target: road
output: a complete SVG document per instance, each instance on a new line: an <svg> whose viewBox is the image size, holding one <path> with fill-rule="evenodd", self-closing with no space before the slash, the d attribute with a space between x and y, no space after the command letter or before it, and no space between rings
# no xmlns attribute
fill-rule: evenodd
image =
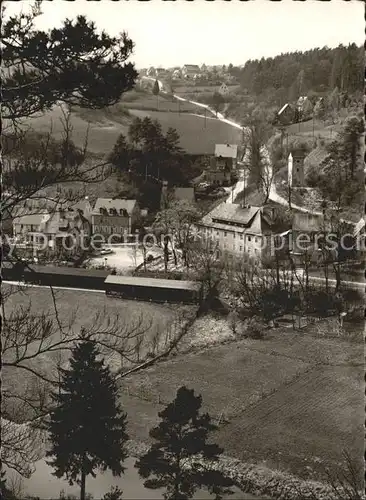
<svg viewBox="0 0 366 500"><path fill-rule="evenodd" d="M248 131L247 127L226 118L221 113L217 113L206 104L201 103L184 98L175 94L172 95L178 100L185 101L207 110L210 112L219 120L243 131ZM269 200L273 201L283 206L288 207L288 200L279 194L278 194L275 183L273 182L270 189ZM237 195L244 190L244 179L241 178L230 192L231 194L226 201L226 203L233 203ZM303 213L310 213L314 215L322 215L322 212L308 209L292 203L291 205L293 209ZM268 161L268 165L271 165L269 159L269 154L267 148L264 146L263 151L264 155L267 156ZM165 94L164 87L164 83L158 80L161 91ZM155 78L144 76L142 78L155 81Z"/></svg>

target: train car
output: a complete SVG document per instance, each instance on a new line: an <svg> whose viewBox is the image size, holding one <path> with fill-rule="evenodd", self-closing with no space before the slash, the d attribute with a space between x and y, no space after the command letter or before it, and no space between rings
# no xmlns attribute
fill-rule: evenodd
<svg viewBox="0 0 366 500"><path fill-rule="evenodd" d="M174 280L123 276L109 275L104 282L106 294L109 296L113 296L126 299L132 299L146 301L178 303L188 303L195 304L200 302L201 298L201 284L193 281Z"/></svg>
<svg viewBox="0 0 366 500"><path fill-rule="evenodd" d="M24 283L29 283L47 286L54 286L89 289L104 290L104 281L108 275L108 271L98 270L91 270L80 268L72 268L53 266L42 266L33 264L24 269L23 276Z"/></svg>

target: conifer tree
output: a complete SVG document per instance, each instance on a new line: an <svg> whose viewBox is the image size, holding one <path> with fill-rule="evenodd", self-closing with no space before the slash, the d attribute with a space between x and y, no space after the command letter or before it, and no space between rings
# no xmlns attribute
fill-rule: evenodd
<svg viewBox="0 0 366 500"><path fill-rule="evenodd" d="M154 85L152 91L153 94L157 96L157 108L159 108L159 98L160 88L158 80L155 80Z"/></svg>
<svg viewBox="0 0 366 500"><path fill-rule="evenodd" d="M150 436L156 441L145 455L138 460L135 465L141 477L147 479L143 484L150 489L165 488L164 499L169 500L186 500L192 498L197 489L203 488L214 494L216 499L222 498L223 493L229 494L233 492L228 488L233 485L231 480L227 478L219 471L211 467L216 462L223 451L218 445L207 442L210 433L216 428L211 422L211 417L206 413L201 415L202 396L195 396L194 391L182 386L177 392L176 398L159 414L161 421L158 426L150 430Z"/></svg>
<svg viewBox="0 0 366 500"><path fill-rule="evenodd" d="M95 470L105 471L109 468L115 476L120 476L125 470L122 463L127 457L125 446L128 436L126 432L126 416L116 401L117 395L117 387L108 367L104 366L104 360L98 360L99 353L94 343L88 340L83 340L73 349L69 369L61 369L61 378L60 391L54 392L52 396L55 406L50 415L50 419L46 426L50 434L51 447L46 456L53 458L47 463L55 469L54 475L58 477L66 476L70 484L77 483L81 488L80 499L85 500L85 493L86 477L90 475L95 478Z"/></svg>

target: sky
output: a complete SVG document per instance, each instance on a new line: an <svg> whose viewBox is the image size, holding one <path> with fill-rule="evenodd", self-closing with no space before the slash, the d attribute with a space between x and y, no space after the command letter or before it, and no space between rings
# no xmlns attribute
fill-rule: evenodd
<svg viewBox="0 0 366 500"><path fill-rule="evenodd" d="M364 6L362 1L333 0L328 2L312 0L301 2L290 0L271 2L267 0L252 0L248 2L216 0L212 2L204 0L178 0L174 1L154 0L141 2L137 0L123 0L117 1L105 0L97 1L77 0L73 1L57 0L52 1L44 0L42 8L43 13L37 20L36 27L45 30L61 25L65 18L73 19L76 15L83 15L95 22L97 27L114 36L125 30L136 45L131 59L139 69L151 66L171 67L192 64L220 65L225 64L243 65L247 60L274 56L281 53L326 46L332 47L353 42L360 46L364 41ZM22 0L18 2L5 1L8 13L14 13L29 6L30 0Z"/></svg>

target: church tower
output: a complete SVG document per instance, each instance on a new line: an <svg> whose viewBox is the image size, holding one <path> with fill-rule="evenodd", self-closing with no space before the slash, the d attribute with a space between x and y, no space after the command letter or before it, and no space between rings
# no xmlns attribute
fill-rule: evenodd
<svg viewBox="0 0 366 500"><path fill-rule="evenodd" d="M301 151L293 151L289 153L288 162L288 183L290 187L300 187L304 186L305 182L304 169L304 164L305 154Z"/></svg>

